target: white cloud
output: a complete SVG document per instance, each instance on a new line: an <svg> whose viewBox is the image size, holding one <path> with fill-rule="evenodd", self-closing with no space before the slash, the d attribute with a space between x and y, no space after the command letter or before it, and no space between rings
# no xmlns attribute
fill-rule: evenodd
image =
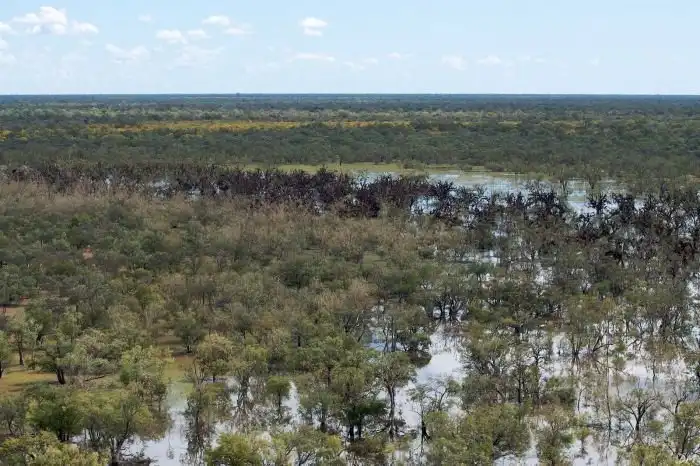
<svg viewBox="0 0 700 466"><path fill-rule="evenodd" d="M0 50L5 50L9 48L9 44L4 40L1 37L0 40Z"/></svg>
<svg viewBox="0 0 700 466"><path fill-rule="evenodd" d="M196 46L184 46L180 54L176 59L175 66L182 67L188 67L205 65L221 54L223 50L222 48L213 49L209 49Z"/></svg>
<svg viewBox="0 0 700 466"><path fill-rule="evenodd" d="M271 61L272 62L267 62L260 64L248 64L244 65L244 70L246 74L254 75L263 73L275 70L278 70L281 66L281 64L277 62Z"/></svg>
<svg viewBox="0 0 700 466"><path fill-rule="evenodd" d="M0 66L7 65L11 65L15 63L16 59L14 55L1 51L0 52Z"/></svg>
<svg viewBox="0 0 700 466"><path fill-rule="evenodd" d="M410 55L400 53L396 52L392 52L387 55L387 57L393 60L400 60L408 58Z"/></svg>
<svg viewBox="0 0 700 466"><path fill-rule="evenodd" d="M43 6L36 12L30 13L11 19L14 22L28 26L25 31L30 34L47 33L58 35L63 35L70 32L76 34L95 34L100 31L95 25L86 22L74 21L69 22L65 8L60 10L53 7Z"/></svg>
<svg viewBox="0 0 700 466"><path fill-rule="evenodd" d="M213 15L203 20L202 23L206 25L214 25L224 27L231 25L231 20L227 16L219 15Z"/></svg>
<svg viewBox="0 0 700 466"><path fill-rule="evenodd" d="M25 33L30 34L38 34L43 31L49 33L57 35L62 35L66 33L66 27L61 24L53 24L44 26L36 24L25 29Z"/></svg>
<svg viewBox="0 0 700 466"><path fill-rule="evenodd" d="M299 25L301 26L305 35L310 36L323 36L323 30L328 26L327 22L321 19L313 17L307 17L300 21Z"/></svg>
<svg viewBox="0 0 700 466"><path fill-rule="evenodd" d="M324 54L308 53L297 53L293 58L293 60L312 61L320 61L333 62L335 61L335 57L328 55Z"/></svg>
<svg viewBox="0 0 700 466"><path fill-rule="evenodd" d="M75 21L72 25L72 29L75 33L82 34L95 34L99 33L99 29L94 25L90 23L84 22L79 22Z"/></svg>
<svg viewBox="0 0 700 466"><path fill-rule="evenodd" d="M442 56L442 63L451 68L461 71L467 69L467 62L462 56L452 55Z"/></svg>
<svg viewBox="0 0 700 466"><path fill-rule="evenodd" d="M252 34L252 29L250 25L244 24L235 24L228 16L220 15L213 15L203 20L202 24L225 28L223 32L228 35L245 35Z"/></svg>
<svg viewBox="0 0 700 466"><path fill-rule="evenodd" d="M124 49L112 44L107 44L105 48L107 52L111 54L114 61L120 63L129 63L141 61L149 58L150 54L148 50L143 46L139 46L129 49Z"/></svg>
<svg viewBox="0 0 700 466"><path fill-rule="evenodd" d="M486 57L478 60L477 62L479 65L490 66L497 66L503 64L503 60L497 56L494 55L490 55Z"/></svg>
<svg viewBox="0 0 700 466"><path fill-rule="evenodd" d="M589 64L594 67L598 67L600 64L600 58L596 57L589 61Z"/></svg>
<svg viewBox="0 0 700 466"><path fill-rule="evenodd" d="M13 33L14 31L12 27L8 24L1 22L0 23L0 33Z"/></svg>
<svg viewBox="0 0 700 466"><path fill-rule="evenodd" d="M70 52L60 58L61 62L65 64L69 64L74 63L83 62L87 61L87 57L84 55L74 52Z"/></svg>
<svg viewBox="0 0 700 466"><path fill-rule="evenodd" d="M185 36L181 31L177 30L159 30L156 34L156 38L163 41L173 44L179 44L177 43L183 44L187 43Z"/></svg>
<svg viewBox="0 0 700 466"><path fill-rule="evenodd" d="M153 19L151 15L145 14L143 14L137 17L139 22L149 23L153 21Z"/></svg>
<svg viewBox="0 0 700 466"><path fill-rule="evenodd" d="M366 68L365 66L351 61L346 61L342 64L354 70L359 71L365 70Z"/></svg>
<svg viewBox="0 0 700 466"><path fill-rule="evenodd" d="M378 64L379 60L375 58L364 58L358 62L350 61L344 61L342 64L354 70L361 71L367 69L368 66L373 66ZM326 58L332 58L331 56Z"/></svg>
<svg viewBox="0 0 700 466"><path fill-rule="evenodd" d="M517 61L523 63L529 63L542 64L546 63L546 60L542 58L538 57L534 57L529 55L525 55L518 57Z"/></svg>
<svg viewBox="0 0 700 466"><path fill-rule="evenodd" d="M204 30L200 29L196 29L192 30L187 30L187 35L188 37L196 40L209 38L209 36Z"/></svg>
<svg viewBox="0 0 700 466"><path fill-rule="evenodd" d="M243 25L239 26L235 26L227 28L224 32L225 34L230 35L236 35L238 36L243 35L247 35L252 34L252 29L250 26L246 25Z"/></svg>
<svg viewBox="0 0 700 466"><path fill-rule="evenodd" d="M60 24L67 25L68 23L67 15L65 10L59 10L55 8L46 6L39 7L38 13L28 13L22 16L13 18L13 21L26 24L35 25L45 25Z"/></svg>

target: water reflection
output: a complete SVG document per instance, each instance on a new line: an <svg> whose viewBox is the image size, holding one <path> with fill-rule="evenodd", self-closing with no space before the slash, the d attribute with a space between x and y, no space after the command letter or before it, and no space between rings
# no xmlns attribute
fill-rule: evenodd
<svg viewBox="0 0 700 466"><path fill-rule="evenodd" d="M157 460L157 464L168 466L181 464L198 465L203 464L203 452L215 444L219 434L239 428L252 419L261 419L262 424L256 427L263 427L267 424L302 424L300 402L295 385L288 380L269 380L265 394L252 392L251 396L264 398L265 402L255 404L264 406L264 412L245 413L245 402L231 380L215 383L208 383L190 376L185 380L174 381L169 396L169 403L173 426L162 440L139 445L146 456ZM454 340L455 336L450 334L448 325L431 335L430 362L417 370L415 381L410 383L397 393L397 416L405 421L402 431L415 438L414 449L418 452L422 443L421 428L421 401L411 396L421 384L449 377L459 380L465 375ZM486 194L526 191L530 181L521 177L480 173L449 172L430 176L431 180L452 182L455 187L470 187L483 186ZM594 211L586 205L585 183L574 180L563 187L553 186L565 192L569 205L577 212L582 213ZM581 450L585 446L590 450L585 460L577 459L574 464L586 464L590 461L604 463L615 459L614 452L604 459L594 445L583 445L579 442L575 447ZM571 369L563 364L554 364L551 375L564 373ZM537 464L537 455L533 448L526 460L526 464ZM391 173L365 173L360 176L368 180ZM604 187L613 187L613 182L605 182Z"/></svg>

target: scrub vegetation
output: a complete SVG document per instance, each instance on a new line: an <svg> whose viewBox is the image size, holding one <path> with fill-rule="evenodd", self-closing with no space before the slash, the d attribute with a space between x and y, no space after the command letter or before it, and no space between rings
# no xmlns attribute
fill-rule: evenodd
<svg viewBox="0 0 700 466"><path fill-rule="evenodd" d="M691 175L697 175L695 101L685 99L315 96L4 98L0 111L0 378L0 465L204 464L211 465L490 465L532 460L548 465L571 465L576 459L596 464L700 465L700 309L697 296L700 255L700 197ZM548 177L512 191L462 186L417 172L437 167L488 167ZM148 458L139 447L168 437L178 416L184 419L185 455ZM404 167L402 174L359 177L346 167L361 163ZM584 203L569 203L572 181L585 185ZM428 371L447 353L457 362L454 370ZM186 399L182 410L171 409L174 391Z"/></svg>

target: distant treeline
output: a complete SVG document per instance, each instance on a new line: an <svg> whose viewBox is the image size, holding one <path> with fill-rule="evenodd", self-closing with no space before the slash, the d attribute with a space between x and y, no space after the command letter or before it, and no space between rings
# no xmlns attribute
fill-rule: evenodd
<svg viewBox="0 0 700 466"><path fill-rule="evenodd" d="M648 177L669 178L700 174L700 102L688 97L661 98L651 97L422 96L244 96L86 97L78 98L5 97L0 112L0 164L36 166L45 161L80 162L115 161L128 162L159 161L173 163L278 165L283 164L392 163L415 167L437 164L457 167L575 177L585 170L599 170L610 176L637 180Z"/></svg>

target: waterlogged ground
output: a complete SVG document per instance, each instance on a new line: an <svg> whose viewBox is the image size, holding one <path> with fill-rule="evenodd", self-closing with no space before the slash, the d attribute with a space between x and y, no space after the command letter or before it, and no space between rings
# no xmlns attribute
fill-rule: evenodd
<svg viewBox="0 0 700 466"><path fill-rule="evenodd" d="M173 466L187 463L186 458L187 453L186 426L183 412L186 408L187 384L177 379L172 385L168 402L173 422L171 429L162 440L134 446L133 452L143 451L146 456L157 459L159 465ZM432 358L429 364L416 372L415 382L424 383L434 379L449 376L459 379L464 375L459 353L450 337L439 331L432 336ZM663 392L665 381L671 373L680 373L684 367L676 366L667 372L658 373L656 379L652 382L651 367L644 356L628 361L624 370L625 375L636 377L636 382L626 381L617 388L621 396L636 387L649 387L653 384L658 390ZM615 465L617 458L617 449L604 441L598 442L589 437L586 442L585 448L586 454L581 456L581 443L577 441L569 450L569 456L575 466L594 465ZM397 411L407 423L407 430L419 429L420 418L415 405L409 400L408 392L416 383L410 383L397 396ZM539 464L534 447L529 450L524 459L517 460L505 458L499 461L498 465L522 465L535 466ZM549 376L566 374L571 368L564 362L555 360L550 367ZM295 414L298 406L294 390L286 404L290 412ZM577 410L579 414L593 414L592 409L582 402ZM562 343L562 335L554 339L555 351ZM223 424L217 427L217 432L226 432L227 426ZM420 449L417 441L412 448L414 455Z"/></svg>
<svg viewBox="0 0 700 466"><path fill-rule="evenodd" d="M143 452L146 456L157 460L157 465L168 466L186 464L187 444L183 411L186 407L186 399L189 387L180 377L176 377L172 384L169 397L169 408L173 422L172 427L164 438L156 442L137 443L132 449L132 453ZM419 383L449 375L459 380L464 374L459 354L453 341L440 330L431 337L432 343L431 350L432 358L429 364L417 370L415 380ZM473 187L480 185L485 187L487 192L508 192L525 190L529 180L513 175L496 174L484 172L445 171L430 173L429 178L452 182L457 186ZM605 442L598 442L588 439L585 446L586 454L578 455L581 451L581 442L576 442L569 451L575 466L603 464L615 465L617 457L616 448L606 448ZM623 392L631 390L635 386L648 386L651 382L651 370L645 363L645 358L641 356L627 362L624 372L638 378L636 383L624 383L619 387ZM399 393L397 411L407 423L407 431L419 429L420 419L416 406L409 400L408 392L415 384L411 383ZM585 191L583 182L573 182L568 185L569 195L568 200L572 208L580 212L587 210L585 203ZM497 463L501 465L538 465L537 456L533 446L524 460L502 459ZM399 170L382 172L366 170L362 167L355 167L354 173L370 178L387 174L396 174ZM560 375L565 374L572 369L565 363L555 361L550 366L550 375ZM298 405L294 390L287 403L290 413L296 413ZM590 412L591 408L580 402L578 410L581 414ZM563 340L562 335L554 339L554 354ZM653 382L658 386L662 386L664 378L662 374ZM226 430L228 426L222 425L216 430L221 432ZM415 449L419 448L416 442Z"/></svg>

